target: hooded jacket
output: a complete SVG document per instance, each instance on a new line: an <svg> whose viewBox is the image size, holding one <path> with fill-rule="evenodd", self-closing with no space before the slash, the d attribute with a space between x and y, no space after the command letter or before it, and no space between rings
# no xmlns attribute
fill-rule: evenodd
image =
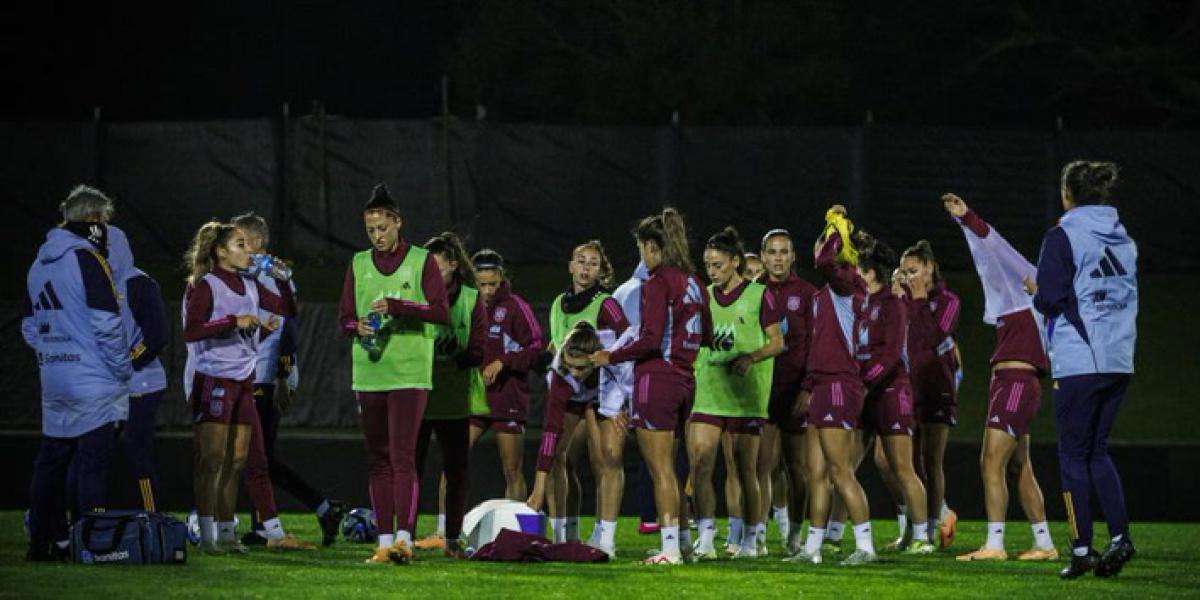
<svg viewBox="0 0 1200 600"><path fill-rule="evenodd" d="M1048 232L1043 242L1037 273L1038 290L1034 298L1034 306L1046 317L1052 377L1057 378L1100 373L1132 373L1136 335L1136 319L1138 308L1138 292L1136 276L1137 246L1120 222L1116 208L1100 205L1084 205L1073 208L1064 215L1057 226Z"/></svg>
<svg viewBox="0 0 1200 600"><path fill-rule="evenodd" d="M109 226L109 262L118 294L118 301L122 321L130 347L133 371L130 387L130 395L138 396L165 390L167 386L166 374L159 356L166 344L167 326L165 308L158 285L153 279L135 266L132 252L125 233L117 227Z"/></svg>
<svg viewBox="0 0 1200 600"><path fill-rule="evenodd" d="M51 437L75 438L106 424L127 418L129 387L132 370L130 348L120 314L116 289L107 262L87 240L62 228L55 228L48 233L27 276L27 298L22 330L25 341L37 354L41 380L43 434Z"/></svg>

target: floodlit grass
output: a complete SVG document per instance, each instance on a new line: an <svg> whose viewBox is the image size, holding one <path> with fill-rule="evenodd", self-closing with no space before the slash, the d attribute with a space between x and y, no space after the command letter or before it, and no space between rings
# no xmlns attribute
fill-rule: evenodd
<svg viewBox="0 0 1200 600"><path fill-rule="evenodd" d="M1200 585L1199 551L1200 524L1135 524L1133 531L1140 553L1116 580L1090 576L1071 582L1059 580L1056 573L1063 563L958 563L953 554L973 549L983 539L983 523L963 522L952 550L925 557L887 556L878 564L852 568L839 567L835 555L827 555L823 566L783 564L777 532L771 531L771 557L739 561L726 560L673 567L648 567L633 563L658 542L658 536L638 536L635 519L622 519L618 534L619 557L612 563L598 565L453 562L437 553L421 552L415 564L406 567L364 565L371 547L344 543L316 552L276 553L258 549L246 556L212 557L191 554L185 567L123 567L25 563L20 511L0 512L0 596L19 598L45 597L142 598L210 596L247 598L388 597L450 598L471 597L545 598L564 597L624 598L628 597L725 598L791 596L859 598L899 597L910 598L1025 598L1126 596L1136 598L1197 596ZM316 522L310 515L286 515L286 525L302 538L318 539ZM1032 538L1026 523L1009 522L1008 550L1014 554L1028 547ZM876 522L875 540L879 546L896 533L895 522ZM1060 549L1067 540L1066 525L1057 522L1053 532ZM422 528L428 532L433 518L422 517Z"/></svg>

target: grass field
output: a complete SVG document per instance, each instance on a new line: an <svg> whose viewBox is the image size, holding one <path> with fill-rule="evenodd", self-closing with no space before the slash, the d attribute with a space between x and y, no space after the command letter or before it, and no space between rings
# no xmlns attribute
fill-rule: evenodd
<svg viewBox="0 0 1200 600"><path fill-rule="evenodd" d="M344 543L313 553L279 553L257 550L246 556L212 557L190 554L188 565L180 567L100 567L22 562L25 545L19 511L0 512L0 597L27 598L41 597L136 598L195 597L283 598L420 597L430 598L491 597L527 598L584 597L618 598L633 597L724 598L801 596L816 597L955 598L1065 598L1125 596L1135 598L1200 597L1200 524L1134 524L1140 554L1117 579L1089 577L1061 582L1055 573L1064 563L958 563L953 554L974 548L983 538L983 523L963 522L952 551L925 557L887 556L880 563L856 568L839 567L834 555L826 555L826 564L797 566L782 562L777 533L771 528L771 557L739 561L722 561L674 567L645 567L633 563L658 542L658 537L637 535L635 519L623 519L618 532L618 559L603 565L481 563L452 561L434 553L419 553L417 563L406 567L362 565L371 547ZM1032 538L1026 523L1009 522L1008 549L1012 553L1028 548ZM302 538L318 539L315 521L308 515L288 515L284 521ZM875 536L879 545L896 533L895 522L877 522ZM1060 549L1067 539L1066 525L1058 523L1053 532ZM431 517L422 517L422 528L429 530Z"/></svg>

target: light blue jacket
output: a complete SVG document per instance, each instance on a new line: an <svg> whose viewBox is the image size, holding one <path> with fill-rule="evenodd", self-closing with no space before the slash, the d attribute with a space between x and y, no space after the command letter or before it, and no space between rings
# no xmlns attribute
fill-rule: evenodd
<svg viewBox="0 0 1200 600"><path fill-rule="evenodd" d="M142 329L135 318L129 303L127 284L134 277L145 276L145 273L136 267L130 245L124 232L115 226L108 226L109 260L117 290L122 322L132 351L143 339ZM156 357L141 369L134 369L130 385L130 394L135 395L142 395L164 390L168 387L165 370L160 359Z"/></svg>
<svg viewBox="0 0 1200 600"><path fill-rule="evenodd" d="M39 364L42 395L43 434L53 437L68 438L77 437L106 424L125 419L128 413L128 386L132 372L130 349L115 299L110 310L90 307L80 260L76 251L93 249L88 241L64 229L56 228L49 232L27 276L27 291L32 310L22 321L22 331L25 341L35 350ZM93 285L93 294L106 292L116 294L109 279ZM98 286L108 285L108 291Z"/></svg>
<svg viewBox="0 0 1200 600"><path fill-rule="evenodd" d="M1138 309L1137 246L1120 222L1116 208L1102 205L1083 205L1068 211L1046 237L1038 267L1038 292L1034 300L1036 306L1047 318L1047 333L1052 377L1058 378L1101 373L1133 373L1136 338L1136 320Z"/></svg>

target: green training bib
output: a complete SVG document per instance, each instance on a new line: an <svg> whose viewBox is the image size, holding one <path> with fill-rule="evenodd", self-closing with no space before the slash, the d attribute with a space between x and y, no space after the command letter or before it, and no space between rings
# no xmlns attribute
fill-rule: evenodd
<svg viewBox="0 0 1200 600"><path fill-rule="evenodd" d="M426 323L414 318L396 318L384 315L377 339L378 349L369 353L356 339L352 343L352 387L354 391L374 392L401 389L430 389L432 385L432 370L434 354L434 330ZM355 285L355 303L357 315L364 316L369 313L371 303L382 298L400 299L423 304L427 302L421 284L428 251L416 246L410 246L402 263L392 275L383 275L375 267L369 250L356 253L352 263Z"/></svg>
<svg viewBox="0 0 1200 600"><path fill-rule="evenodd" d="M738 356L756 351L765 345L769 338L760 324L760 315L766 287L761 284L750 282L738 299L728 306L722 306L717 302L714 287L709 285L709 306L712 316L714 330L712 343L700 349L695 365L696 392L693 412L730 417L766 417L772 382L774 358L755 363L744 377L737 376L729 368L729 364Z"/></svg>

